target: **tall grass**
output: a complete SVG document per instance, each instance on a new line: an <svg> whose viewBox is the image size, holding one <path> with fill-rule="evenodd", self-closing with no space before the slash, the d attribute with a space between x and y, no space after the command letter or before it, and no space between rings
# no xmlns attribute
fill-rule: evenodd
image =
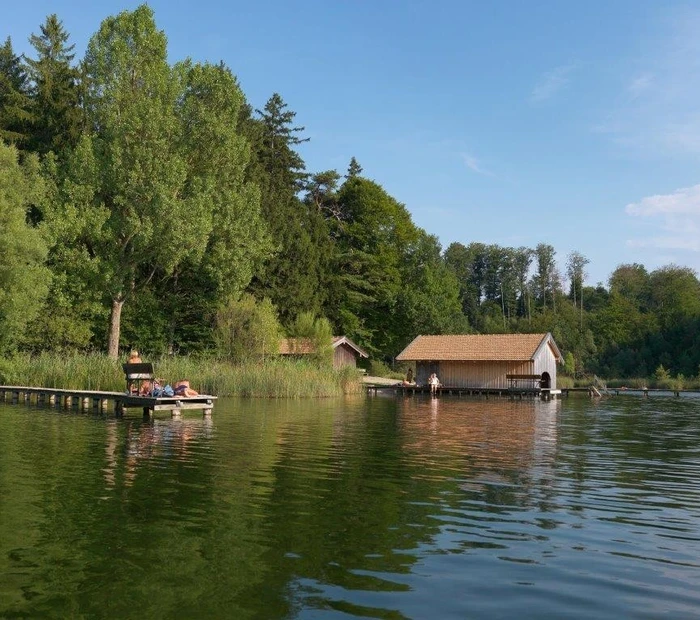
<svg viewBox="0 0 700 620"><path fill-rule="evenodd" d="M331 397L359 393L362 388L359 375L353 367L337 370L319 367L307 362L290 360L271 360L264 363L249 363L238 365L213 359L189 357L164 357L152 360L156 376L169 383L188 378L193 388L202 393L223 396L282 398ZM0 359L0 384L105 391L123 391L126 386L121 365L122 360L118 363L101 354L79 354L63 356L51 353L43 353L37 356L23 355Z"/></svg>

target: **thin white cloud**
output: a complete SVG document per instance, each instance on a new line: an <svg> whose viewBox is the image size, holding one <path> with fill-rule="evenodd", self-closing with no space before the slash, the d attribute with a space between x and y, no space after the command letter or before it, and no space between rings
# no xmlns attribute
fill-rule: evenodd
<svg viewBox="0 0 700 620"><path fill-rule="evenodd" d="M648 216L686 214L692 214L700 216L700 184L691 187L679 189L670 194L649 196L636 203L631 203L626 206L625 211L630 215Z"/></svg>
<svg viewBox="0 0 700 620"><path fill-rule="evenodd" d="M471 154L462 152L460 155L466 167L476 173L484 176L495 177L494 173L482 167L482 166L478 159Z"/></svg>
<svg viewBox="0 0 700 620"><path fill-rule="evenodd" d="M570 74L573 69L573 65L566 65L557 67L543 74L540 79L531 92L529 99L531 103L540 103L550 99L568 85L570 81Z"/></svg>
<svg viewBox="0 0 700 620"><path fill-rule="evenodd" d="M672 193L655 195L646 197L638 202L629 204L625 207L625 211L628 215L649 220L648 236L627 241L627 247L672 250L678 250L688 252L700 252L700 184L691 187L679 189Z"/></svg>
<svg viewBox="0 0 700 620"><path fill-rule="evenodd" d="M649 73L645 73L634 78L629 85L628 90L632 97L636 98L642 95L653 86L654 79L653 75Z"/></svg>

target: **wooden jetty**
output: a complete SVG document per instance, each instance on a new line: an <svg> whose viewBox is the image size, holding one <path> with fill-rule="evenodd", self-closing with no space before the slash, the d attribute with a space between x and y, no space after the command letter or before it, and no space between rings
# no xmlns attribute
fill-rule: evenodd
<svg viewBox="0 0 700 620"><path fill-rule="evenodd" d="M80 390L19 386L0 386L0 402L10 402L14 404L22 402L28 405L33 403L39 406L49 406L69 410L75 409L84 411L101 412L111 411L118 416L122 416L129 409L142 409L144 416L150 416L159 411L169 411L173 417L179 416L183 410L201 410L204 416L211 416L216 396L202 395L191 397L158 397L140 396L119 392Z"/></svg>
<svg viewBox="0 0 700 620"><path fill-rule="evenodd" d="M536 387L517 387L495 388L473 387L461 387L439 386L437 390L437 395L447 395L489 398L494 397L507 397L512 399L537 398L544 400L550 400L561 394L562 390ZM404 385L400 384L388 385L377 385L367 384L367 392L375 395L382 392L392 392L406 396L413 396L419 394L431 394L430 386Z"/></svg>
<svg viewBox="0 0 700 620"><path fill-rule="evenodd" d="M581 393L592 397L609 396L631 395L642 396L647 398L651 395L672 395L679 398L682 394L700 394L700 390L661 388L598 388L592 387L584 387L562 388L561 391L563 396L567 397L571 394Z"/></svg>

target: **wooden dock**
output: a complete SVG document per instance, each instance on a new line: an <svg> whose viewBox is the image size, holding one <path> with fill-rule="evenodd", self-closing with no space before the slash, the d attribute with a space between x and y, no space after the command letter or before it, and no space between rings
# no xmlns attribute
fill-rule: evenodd
<svg viewBox="0 0 700 620"><path fill-rule="evenodd" d="M700 394L700 390L685 389L657 388L603 388L583 387L576 387L572 388L561 388L562 395L567 397L572 393L581 393L592 397L629 395L643 396L647 398L651 395L667 396L672 395L679 398L682 394Z"/></svg>
<svg viewBox="0 0 700 620"><path fill-rule="evenodd" d="M204 416L211 416L216 396L202 395L194 397L148 397L132 395L122 392L80 390L19 386L0 386L0 402L9 402L13 404L24 403L28 405L49 406L67 410L80 410L85 412L104 413L110 411L117 416L123 416L128 409L142 409L144 416L150 416L159 411L169 411L173 417L179 416L183 410L201 410Z"/></svg>
<svg viewBox="0 0 700 620"><path fill-rule="evenodd" d="M561 390L535 387L486 388L470 387L459 387L439 386L437 390L437 396L446 395L488 398L493 397L506 397L511 399L538 398L545 400L550 400L561 394ZM430 386L394 385L370 385L367 388L368 393L376 395L383 392L392 392L406 396L413 396L419 394L431 394Z"/></svg>

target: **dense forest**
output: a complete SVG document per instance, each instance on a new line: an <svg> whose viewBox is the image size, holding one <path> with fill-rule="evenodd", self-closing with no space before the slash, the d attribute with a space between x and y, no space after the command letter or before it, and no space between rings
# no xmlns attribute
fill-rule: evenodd
<svg viewBox="0 0 700 620"><path fill-rule="evenodd" d="M353 157L346 170L308 171L297 147L307 139L281 95L274 93L260 110L246 100L232 69L221 63L168 62L166 34L158 29L150 7L106 18L89 42L83 59L76 59L67 29L55 14L30 35L33 57L17 56L9 37L0 48L0 351L106 351L114 358L128 345L153 353L217 353L234 361L271 351L278 336L331 332L348 335L376 358L389 362L418 334L551 331L565 356L566 371L572 375L597 374L609 377L643 377L668 373L690 377L700 374L700 284L694 270L672 264L650 272L641 264L619 265L605 285L585 285L587 258L575 250L559 261L551 244L513 248L467 240L442 248L437 238L414 224L407 208L371 179Z"/></svg>

